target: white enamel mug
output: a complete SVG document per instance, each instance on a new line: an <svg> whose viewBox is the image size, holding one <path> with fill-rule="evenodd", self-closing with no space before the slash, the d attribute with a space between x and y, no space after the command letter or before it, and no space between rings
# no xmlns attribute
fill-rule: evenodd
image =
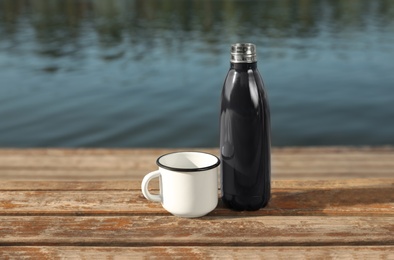
<svg viewBox="0 0 394 260"><path fill-rule="evenodd" d="M160 169L147 174L143 179L141 186L143 195L149 200L156 202L161 202L163 207L169 212L176 216L188 218L200 217L207 214L217 207L218 199L218 167L221 161L215 156L207 153L199 152L173 152L175 153L166 154L159 157L156 162ZM160 194L151 194L148 189L149 182L155 178L159 178L160 190Z"/></svg>

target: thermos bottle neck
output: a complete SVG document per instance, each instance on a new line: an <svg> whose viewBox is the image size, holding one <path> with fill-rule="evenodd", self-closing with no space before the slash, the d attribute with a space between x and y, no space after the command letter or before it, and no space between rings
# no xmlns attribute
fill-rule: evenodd
<svg viewBox="0 0 394 260"><path fill-rule="evenodd" d="M249 63L236 63L230 62L230 69L241 70L247 70L251 69L253 70L257 68L257 62Z"/></svg>

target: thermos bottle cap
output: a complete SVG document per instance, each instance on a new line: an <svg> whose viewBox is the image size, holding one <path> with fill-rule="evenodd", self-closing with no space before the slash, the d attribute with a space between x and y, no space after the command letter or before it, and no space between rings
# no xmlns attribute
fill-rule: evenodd
<svg viewBox="0 0 394 260"><path fill-rule="evenodd" d="M234 63L250 63L257 62L256 47L254 44L250 43L236 43L231 46L231 62Z"/></svg>

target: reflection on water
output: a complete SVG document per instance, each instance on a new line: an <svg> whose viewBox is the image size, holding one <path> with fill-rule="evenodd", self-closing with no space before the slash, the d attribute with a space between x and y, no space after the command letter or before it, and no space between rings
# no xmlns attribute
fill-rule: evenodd
<svg viewBox="0 0 394 260"><path fill-rule="evenodd" d="M259 68L265 80L269 94L272 118L273 145L368 145L393 144L394 119L394 1L288 0L251 1L117 0L57 0L0 0L0 147L56 146L151 147L218 146L218 120L220 91L228 68L230 44L241 41L254 42L258 47Z"/></svg>

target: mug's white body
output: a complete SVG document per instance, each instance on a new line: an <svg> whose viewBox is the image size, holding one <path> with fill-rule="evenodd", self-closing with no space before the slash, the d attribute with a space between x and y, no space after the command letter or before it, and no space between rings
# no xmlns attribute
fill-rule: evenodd
<svg viewBox="0 0 394 260"><path fill-rule="evenodd" d="M163 207L168 211L174 215L188 218L204 216L216 208L218 201L218 167L221 161L215 156L210 154L199 152L176 152L161 156L156 160L160 169L147 174L142 180L141 187L143 195L149 200L156 202L161 202ZM160 194L151 194L148 189L149 181L159 177L160 187Z"/></svg>
<svg viewBox="0 0 394 260"><path fill-rule="evenodd" d="M174 215L187 218L198 217L205 215L217 207L218 199L218 173L217 168L204 171L188 172L180 172L172 171L159 167L161 175L160 186L162 201L162 206L168 211Z"/></svg>

